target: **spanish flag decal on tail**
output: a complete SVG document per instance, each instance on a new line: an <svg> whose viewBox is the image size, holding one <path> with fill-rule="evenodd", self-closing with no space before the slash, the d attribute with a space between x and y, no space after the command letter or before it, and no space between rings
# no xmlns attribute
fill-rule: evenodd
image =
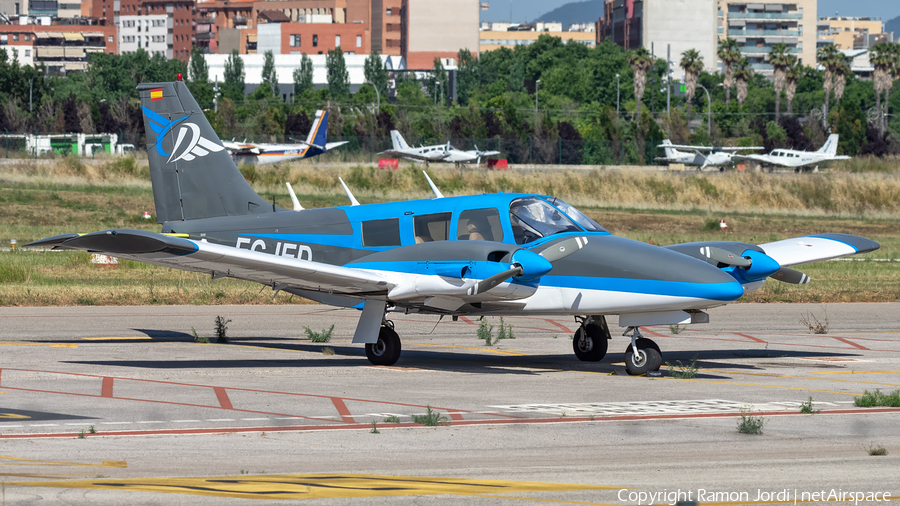
<svg viewBox="0 0 900 506"><path fill-rule="evenodd" d="M151 101L155 101L162 100L163 98L163 92L162 88L158 88L156 89L152 89L150 95Z"/></svg>

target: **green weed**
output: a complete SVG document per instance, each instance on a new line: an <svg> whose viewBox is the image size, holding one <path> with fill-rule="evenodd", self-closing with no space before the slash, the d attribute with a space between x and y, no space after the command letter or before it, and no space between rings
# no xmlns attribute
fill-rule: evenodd
<svg viewBox="0 0 900 506"><path fill-rule="evenodd" d="M500 319L500 325L498 334L497 341L507 339L516 339L513 332L512 325L505 325L503 316Z"/></svg>
<svg viewBox="0 0 900 506"><path fill-rule="evenodd" d="M226 320L221 316L217 316L215 320L215 332L217 340L217 343L227 343L228 339L226 334L227 330L227 324L231 322L231 319Z"/></svg>
<svg viewBox="0 0 900 506"><path fill-rule="evenodd" d="M484 340L486 346L491 346L497 341L493 339L493 325L488 324L485 318L482 318L480 322L477 334L478 339Z"/></svg>
<svg viewBox="0 0 900 506"><path fill-rule="evenodd" d="M86 438L84 429L83 429L79 431L77 438L80 439L84 439Z"/></svg>
<svg viewBox="0 0 900 506"><path fill-rule="evenodd" d="M669 369L670 374L673 378L682 379L694 379L701 368L697 364L697 357L695 354L690 364L683 364L680 360L676 360L676 364L674 365L666 361L666 365Z"/></svg>
<svg viewBox="0 0 900 506"><path fill-rule="evenodd" d="M813 408L813 403L811 395L806 402L801 403L800 409L800 413L807 414L818 414L822 411Z"/></svg>
<svg viewBox="0 0 900 506"><path fill-rule="evenodd" d="M333 348L329 347L323 347L321 351L324 355L331 356L335 355L335 351Z"/></svg>
<svg viewBox="0 0 900 506"><path fill-rule="evenodd" d="M412 415L413 422L428 426L437 426L441 424L445 424L449 426L450 422L449 418L434 411L433 411L428 404L426 414L422 415Z"/></svg>
<svg viewBox="0 0 900 506"><path fill-rule="evenodd" d="M377 421L373 421L371 422L372 426L372 431L371 429L370 433L379 434L380 432L377 428Z"/></svg>
<svg viewBox="0 0 900 506"><path fill-rule="evenodd" d="M382 421L385 423L400 423L400 419L397 415L392 415L387 417Z"/></svg>
<svg viewBox="0 0 900 506"><path fill-rule="evenodd" d="M97 432L94 426L95 425L90 425L88 429L88 432L91 434L96 434Z"/></svg>
<svg viewBox="0 0 900 506"><path fill-rule="evenodd" d="M669 326L670 332L675 335L679 334L686 330L687 326L681 327L677 324L675 324Z"/></svg>
<svg viewBox="0 0 900 506"><path fill-rule="evenodd" d="M866 448L867 452L870 456L885 456L888 454L887 450L883 446L875 444L871 444Z"/></svg>
<svg viewBox="0 0 900 506"><path fill-rule="evenodd" d="M191 326L191 331L193 335L195 343L199 343L208 344L209 342L209 338L199 336L197 332L193 326Z"/></svg>
<svg viewBox="0 0 900 506"><path fill-rule="evenodd" d="M331 340L334 327L333 323L330 328L326 330L323 329L321 332L316 332L312 330L308 327L304 327L305 334L311 342L318 343L323 343L328 342Z"/></svg>
<svg viewBox="0 0 900 506"><path fill-rule="evenodd" d="M865 389L863 396L859 397L854 397L854 402L857 407L900 407L900 390L896 390L889 394L885 394L880 391L880 389L876 389L873 393Z"/></svg>
<svg viewBox="0 0 900 506"><path fill-rule="evenodd" d="M761 435L763 431L763 427L767 420L760 416L754 416L751 412L747 412L742 407L741 411L741 415L737 425L738 432L753 435Z"/></svg>

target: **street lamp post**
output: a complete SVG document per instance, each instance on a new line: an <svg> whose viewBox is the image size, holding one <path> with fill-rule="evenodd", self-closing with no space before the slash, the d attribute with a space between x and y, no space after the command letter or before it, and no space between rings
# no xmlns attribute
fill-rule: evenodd
<svg viewBox="0 0 900 506"><path fill-rule="evenodd" d="M538 110L538 91L539 87L540 79L539 79L535 81L535 113L537 116Z"/></svg>
<svg viewBox="0 0 900 506"><path fill-rule="evenodd" d="M616 73L617 85L617 106L616 108L617 118L619 117L620 103L620 74Z"/></svg>
<svg viewBox="0 0 900 506"><path fill-rule="evenodd" d="M376 110L376 114L380 113L380 93L376 85L370 81L366 81L366 84L368 84L372 85L376 92L377 103Z"/></svg>
<svg viewBox="0 0 900 506"><path fill-rule="evenodd" d="M710 95L707 89L701 84L697 83L697 85L705 91L707 97L708 107L708 138L711 139L711 102Z"/></svg>

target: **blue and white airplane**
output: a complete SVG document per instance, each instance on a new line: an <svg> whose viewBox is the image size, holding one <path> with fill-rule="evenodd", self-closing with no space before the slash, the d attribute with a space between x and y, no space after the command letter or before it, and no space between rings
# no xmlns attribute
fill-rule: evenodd
<svg viewBox="0 0 900 506"><path fill-rule="evenodd" d="M393 365L401 355L401 340L386 315L396 312L457 316L506 315L572 315L579 324L572 343L577 358L597 362L605 357L611 335L605 318L614 314L631 338L625 355L626 371L635 375L658 369L662 360L658 345L640 335L639 326L709 322L705 309L725 305L761 287L768 277L802 285L810 279L790 266L872 251L880 247L876 242L849 234L818 234L759 245L721 241L684 244L663 248L615 236L568 203L547 195L505 193L445 198L431 182L436 198L375 204L346 206L295 211L279 208L259 196L241 175L182 81L138 85L144 110L152 184L161 233L116 228L84 235L64 234L37 241L28 245L91 251L172 268L253 281L325 304L362 309L352 342L364 344L368 360L377 365Z"/></svg>
<svg viewBox="0 0 900 506"><path fill-rule="evenodd" d="M290 144L253 143L228 141L222 141L223 146L230 153L235 164L245 163L250 164L265 164L314 157L347 143L349 141L327 142L327 129L328 113L322 110L318 110L307 138L305 142Z"/></svg>

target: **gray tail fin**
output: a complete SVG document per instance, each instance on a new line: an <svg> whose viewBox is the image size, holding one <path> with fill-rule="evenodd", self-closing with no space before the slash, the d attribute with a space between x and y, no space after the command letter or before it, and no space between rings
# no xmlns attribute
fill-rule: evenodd
<svg viewBox="0 0 900 506"><path fill-rule="evenodd" d="M138 86L145 126L150 171L158 222L265 213L272 212L272 207L252 189L239 171L184 83L177 81L162 83L145 83Z"/></svg>
<svg viewBox="0 0 900 506"><path fill-rule="evenodd" d="M405 141L399 131L393 130L389 133L391 134L392 146L395 151L404 150L410 149Z"/></svg>
<svg viewBox="0 0 900 506"><path fill-rule="evenodd" d="M816 152L819 154L823 154L829 156L835 156L838 146L839 134L831 134L828 138L823 146Z"/></svg>

